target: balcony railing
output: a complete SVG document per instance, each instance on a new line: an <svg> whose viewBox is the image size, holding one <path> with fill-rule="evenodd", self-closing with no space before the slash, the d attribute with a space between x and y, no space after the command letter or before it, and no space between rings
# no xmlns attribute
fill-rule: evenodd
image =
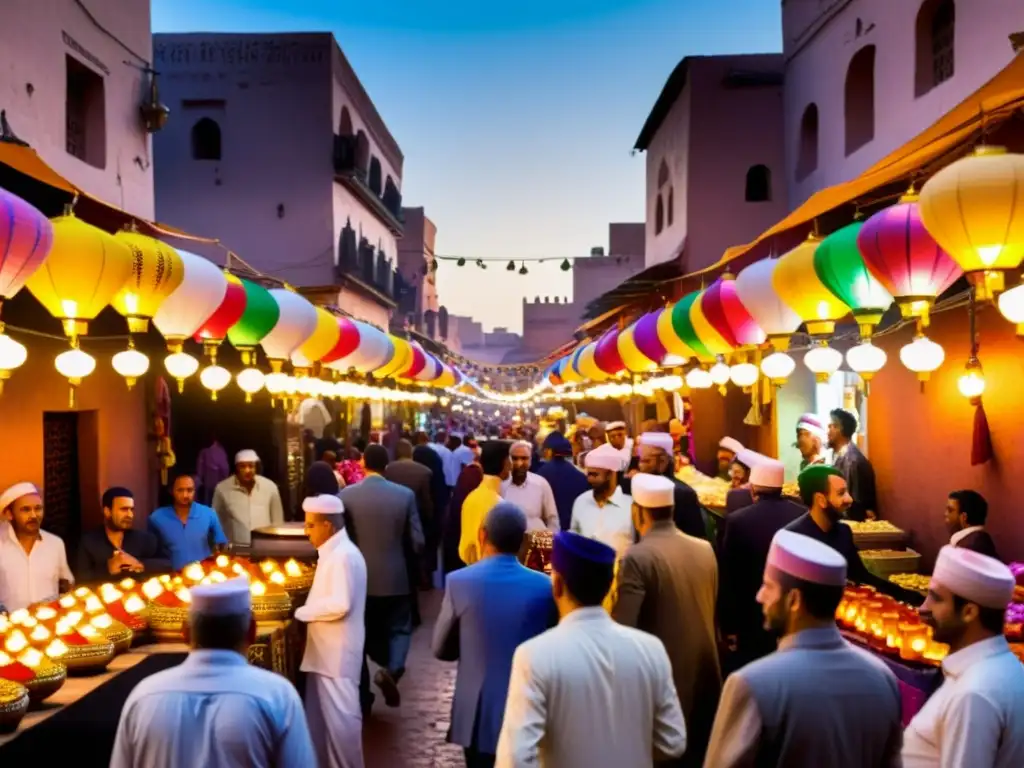
<svg viewBox="0 0 1024 768"><path fill-rule="evenodd" d="M364 204L397 236L401 236L404 229L404 217L402 211L402 196L396 185L389 178L379 196L370 186L368 176L369 158L360 156L355 135L335 135L333 145L333 166L336 180L344 184L357 195Z"/></svg>
<svg viewBox="0 0 1024 768"><path fill-rule="evenodd" d="M382 251L378 251L366 238L361 238L357 243L357 235L348 221L339 238L339 253L336 273L339 278L353 279L365 287L381 294L392 302L397 300L395 285L395 271L392 260Z"/></svg>

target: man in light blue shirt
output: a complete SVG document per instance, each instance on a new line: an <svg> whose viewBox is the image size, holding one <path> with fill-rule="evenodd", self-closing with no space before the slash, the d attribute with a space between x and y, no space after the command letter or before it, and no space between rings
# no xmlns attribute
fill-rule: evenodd
<svg viewBox="0 0 1024 768"><path fill-rule="evenodd" d="M178 571L191 563L211 557L215 548L227 547L229 543L217 515L212 508L194 501L196 488L194 479L190 475L181 474L172 481L173 505L159 508L148 517L148 528L159 540L163 557L170 559L172 569Z"/></svg>
<svg viewBox="0 0 1024 768"><path fill-rule="evenodd" d="M130 694L122 711L110 764L111 768L180 768L191 765L206 768L265 767L308 768L317 764L301 700L290 682L279 675L247 664L246 651L255 633L248 580L240 577L219 584L201 585L191 588L190 627L192 650L183 664L145 678Z"/></svg>

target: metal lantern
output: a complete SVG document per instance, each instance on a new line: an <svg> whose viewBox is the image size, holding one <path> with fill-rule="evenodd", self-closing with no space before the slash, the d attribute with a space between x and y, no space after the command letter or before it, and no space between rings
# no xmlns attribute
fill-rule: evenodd
<svg viewBox="0 0 1024 768"><path fill-rule="evenodd" d="M885 288L872 274L865 263L858 245L858 238L864 224L860 222L854 222L830 234L818 246L814 254L814 269L821 283L851 310L860 327L862 337L869 338L894 299Z"/></svg>
<svg viewBox="0 0 1024 768"><path fill-rule="evenodd" d="M176 250L160 241L131 229L118 232L114 237L129 249L132 255L132 274L111 302L115 309L127 319L129 333L144 333L148 331L149 321L156 313L160 306L182 283L184 275L183 262Z"/></svg>
<svg viewBox="0 0 1024 768"><path fill-rule="evenodd" d="M133 269L131 252L122 242L100 229L84 222L69 212L52 220L53 242L48 257L26 282L28 289L50 314L62 321L65 334L72 338L87 334L89 321L95 318L109 303L130 277Z"/></svg>
<svg viewBox="0 0 1024 768"><path fill-rule="evenodd" d="M735 281L736 294L743 306L770 340L777 350L783 351L788 347L789 339L801 325L801 318L782 300L773 287L773 276L780 262L778 259L767 258L749 265L739 273Z"/></svg>
<svg viewBox="0 0 1024 768"><path fill-rule="evenodd" d="M1024 258L1024 155L1009 153L1002 147L978 146L972 154L940 170L925 183L920 193L919 207L922 221L935 240L961 268L975 287L977 299L989 299L1003 290L1005 283L1004 273L1018 268Z"/></svg>
<svg viewBox="0 0 1024 768"><path fill-rule="evenodd" d="M253 352L277 324L280 316L280 309L278 303L266 288L252 281L239 279L245 295L245 305L244 310L237 322L228 329L227 336L230 343L240 352L244 364L249 365L253 359Z"/></svg>
<svg viewBox="0 0 1024 768"><path fill-rule="evenodd" d="M284 362L289 360L294 352L314 334L318 324L316 308L304 297L294 291L286 289L271 289L269 294L279 307L279 316L277 321L260 343L274 370L279 370Z"/></svg>
<svg viewBox="0 0 1024 768"><path fill-rule="evenodd" d="M313 332L306 341L301 344L291 357L291 362L297 371L311 368L314 363L318 362L336 346L340 337L341 330L336 318L333 314L321 307L314 307L316 315L316 325Z"/></svg>
<svg viewBox="0 0 1024 768"><path fill-rule="evenodd" d="M183 341L195 335L223 304L228 290L228 282L223 270L204 257L187 251L177 251L183 265L183 278L180 284L161 304L153 317L153 324L166 340L170 352L180 351ZM239 318L242 310L242 304L239 308Z"/></svg>
<svg viewBox="0 0 1024 768"><path fill-rule="evenodd" d="M700 300L702 315L721 338L732 348L755 347L766 341L766 335L743 304L738 295L734 276L727 273L701 293Z"/></svg>
<svg viewBox="0 0 1024 768"><path fill-rule="evenodd" d="M810 335L829 335L834 331L835 323L850 313L850 308L836 297L822 282L815 271L815 253L821 242L821 238L811 235L802 243L781 257L772 277L772 285L779 296L804 322Z"/></svg>
<svg viewBox="0 0 1024 768"><path fill-rule="evenodd" d="M864 222L857 235L857 245L866 267L891 295L905 318L921 318L927 326L929 309L939 295L949 288L963 273L959 266L936 242L923 223L916 195L908 193L897 204L878 212Z"/></svg>

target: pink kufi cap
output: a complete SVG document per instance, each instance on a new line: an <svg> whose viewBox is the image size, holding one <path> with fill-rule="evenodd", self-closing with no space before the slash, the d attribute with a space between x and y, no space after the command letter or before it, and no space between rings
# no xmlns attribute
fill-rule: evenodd
<svg viewBox="0 0 1024 768"><path fill-rule="evenodd" d="M800 580L826 586L844 587L846 583L847 564L845 558L835 549L810 537L787 530L780 530L775 535L772 541L767 561L767 571L778 571Z"/></svg>

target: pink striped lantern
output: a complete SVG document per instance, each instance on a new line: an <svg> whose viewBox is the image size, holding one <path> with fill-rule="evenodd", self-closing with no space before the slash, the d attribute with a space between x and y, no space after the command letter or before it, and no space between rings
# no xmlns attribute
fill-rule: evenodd
<svg viewBox="0 0 1024 768"><path fill-rule="evenodd" d="M425 382L432 382L439 378L443 371L443 367L440 361L433 355L425 352L425 364L422 370L416 374L413 378L418 381Z"/></svg>
<svg viewBox="0 0 1024 768"><path fill-rule="evenodd" d="M45 261L53 242L53 230L50 221L36 208L20 198L0 188L0 306L4 299L10 299L22 288L27 280Z"/></svg>
<svg viewBox="0 0 1024 768"><path fill-rule="evenodd" d="M616 327L605 333L597 342L595 353L595 362L600 369L610 376L615 376L626 368L618 349L618 339L619 331Z"/></svg>
<svg viewBox="0 0 1024 768"><path fill-rule="evenodd" d="M658 319L665 310L662 308L641 316L634 326L634 340L639 351L646 357L660 365L667 354L667 350L662 343L658 334Z"/></svg>
<svg viewBox="0 0 1024 768"><path fill-rule="evenodd" d="M427 364L427 359L426 354L418 342L411 342L412 352L412 358L409 366L405 371L400 374L400 378L409 379L416 379L418 375L423 371Z"/></svg>
<svg viewBox="0 0 1024 768"><path fill-rule="evenodd" d="M734 276L728 273L717 280L701 294L700 299L702 312L709 323L732 348L759 346L766 341L766 335L742 303L737 293Z"/></svg>

